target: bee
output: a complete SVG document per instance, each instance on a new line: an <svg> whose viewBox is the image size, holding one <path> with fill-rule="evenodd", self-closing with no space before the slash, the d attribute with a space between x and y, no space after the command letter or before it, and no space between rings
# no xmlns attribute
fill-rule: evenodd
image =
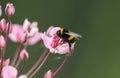
<svg viewBox="0 0 120 78"><path fill-rule="evenodd" d="M61 29L56 32L56 33L59 38L63 39L63 43L67 42L69 46L69 50L71 51L71 46L74 42L75 44L76 39L83 37L79 35L80 34L75 33L63 28L59 28Z"/></svg>

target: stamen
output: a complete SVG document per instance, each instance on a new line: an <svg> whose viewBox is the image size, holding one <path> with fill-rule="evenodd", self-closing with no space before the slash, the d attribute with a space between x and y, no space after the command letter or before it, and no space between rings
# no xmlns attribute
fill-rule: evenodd
<svg viewBox="0 0 120 78"><path fill-rule="evenodd" d="M54 34L53 40L51 44L52 47L54 48L58 46L59 45L59 41L60 39Z"/></svg>

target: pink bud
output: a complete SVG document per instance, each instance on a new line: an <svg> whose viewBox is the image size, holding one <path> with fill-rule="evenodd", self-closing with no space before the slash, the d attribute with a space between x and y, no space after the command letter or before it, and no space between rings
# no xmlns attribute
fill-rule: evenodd
<svg viewBox="0 0 120 78"><path fill-rule="evenodd" d="M44 78L54 78L52 76L53 74L51 70L49 70L44 76Z"/></svg>
<svg viewBox="0 0 120 78"><path fill-rule="evenodd" d="M10 17L14 15L15 11L15 8L13 4L12 3L8 3L6 6L5 11L6 15Z"/></svg>
<svg viewBox="0 0 120 78"><path fill-rule="evenodd" d="M0 16L2 16L2 10L0 5Z"/></svg>
<svg viewBox="0 0 120 78"><path fill-rule="evenodd" d="M4 48L6 46L6 42L4 37L1 35L0 38L0 48Z"/></svg>
<svg viewBox="0 0 120 78"><path fill-rule="evenodd" d="M30 57L29 56L28 52L24 49L20 52L20 57L22 60L26 60Z"/></svg>
<svg viewBox="0 0 120 78"><path fill-rule="evenodd" d="M11 23L7 23L6 28L6 32L10 32L8 33L12 32L12 23L10 22ZM9 27L9 28L8 29L8 27Z"/></svg>
<svg viewBox="0 0 120 78"><path fill-rule="evenodd" d="M5 31L6 27L6 20L3 18L0 22L0 30Z"/></svg>

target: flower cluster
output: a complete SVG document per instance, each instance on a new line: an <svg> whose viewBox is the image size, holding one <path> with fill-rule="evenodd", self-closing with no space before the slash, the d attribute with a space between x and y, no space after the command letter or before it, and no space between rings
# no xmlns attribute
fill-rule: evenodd
<svg viewBox="0 0 120 78"><path fill-rule="evenodd" d="M59 37L57 33L61 28L59 27L55 27L53 26L49 27L47 31L43 33L41 32L39 32L38 25L38 23L36 22L31 22L27 20L29 19L25 19L23 24L22 25L18 24L14 24L11 22L11 18L14 14L15 12L15 8L13 4L12 3L8 3L6 6L5 11L7 18L8 16L8 21L7 21L3 18L1 19L0 24L0 59L0 78L33 78L33 77L40 69L44 64L48 58L51 54L64 54L66 55L63 61L57 69L53 72L50 70L49 69L47 73L45 73L44 78L54 78L56 74L60 71L68 59L68 54L69 56L74 49L74 43L69 44L67 44L71 42L66 41L65 43L64 38ZM34 45L40 41L41 40L42 40L45 47L46 48L42 55L40 56L38 60L27 72L23 74L23 71L25 68L26 61L29 60L29 52L27 51L27 47ZM18 47L13 58L12 62L10 62L10 58L6 59L5 60L5 56L7 47L8 45L9 47L8 42L10 40L14 42L18 43ZM0 17L2 14L2 9L0 5ZM18 65L22 65L19 67L18 69ZM70 38L73 38L73 36L71 37L70 35ZM69 36L68 34L67 36ZM77 36L79 36L78 34ZM20 64L21 63L23 64Z"/></svg>

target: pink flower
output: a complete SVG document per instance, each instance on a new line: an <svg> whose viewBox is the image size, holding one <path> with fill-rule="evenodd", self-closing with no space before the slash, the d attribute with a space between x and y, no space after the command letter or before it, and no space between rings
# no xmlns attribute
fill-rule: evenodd
<svg viewBox="0 0 120 78"><path fill-rule="evenodd" d="M24 42L23 37L25 34L23 29L20 25L14 24L13 27L12 31L9 35L9 38L14 42Z"/></svg>
<svg viewBox="0 0 120 78"><path fill-rule="evenodd" d="M13 25L13 29L11 33L9 35L10 39L15 42L20 42L25 44L26 45L33 45L37 43L37 42L41 40L41 36L39 30L38 32L37 22L33 22L31 23L27 20L29 19L25 19L24 24L23 22L23 26L22 26L15 24Z"/></svg>
<svg viewBox="0 0 120 78"><path fill-rule="evenodd" d="M51 70L49 70L44 76L44 78L53 78L53 74Z"/></svg>
<svg viewBox="0 0 120 78"><path fill-rule="evenodd" d="M9 35L9 38L14 42L20 42L25 44L26 45L33 45L37 43L37 42L41 40L41 36L39 30L38 32L37 22L30 23L26 18L23 24L23 26L16 24L13 25L13 27L12 31Z"/></svg>
<svg viewBox="0 0 120 78"><path fill-rule="evenodd" d="M42 39L44 43L45 47L49 49L51 53L65 54L70 53L69 47L68 43L61 43L62 39L61 40L58 36L57 38L56 32L61 28L59 27L51 27L47 30L48 31L42 34L40 35L42 35ZM71 48L73 51L74 47L74 44L72 44Z"/></svg>
<svg viewBox="0 0 120 78"><path fill-rule="evenodd" d="M4 61L3 64L2 73L1 74L2 78L26 78L28 77L25 75L21 75L18 77L16 76L18 76L18 72L16 68L10 65L9 66L10 60L11 59L8 59ZM1 64L1 60L0 62Z"/></svg>
<svg viewBox="0 0 120 78"><path fill-rule="evenodd" d="M10 17L14 15L15 11L15 8L13 4L12 3L8 3L6 6L5 11L6 15Z"/></svg>
<svg viewBox="0 0 120 78"><path fill-rule="evenodd" d="M8 66L10 65L3 67L2 72L2 78L17 78L17 73L18 73L16 68L15 68L12 66Z"/></svg>
<svg viewBox="0 0 120 78"><path fill-rule="evenodd" d="M18 77L18 72L16 68L12 66L8 65L6 67L5 65L2 69L2 73L1 74L2 78L17 78L17 75ZM20 75L18 78L27 78L27 76L25 75Z"/></svg>
<svg viewBox="0 0 120 78"><path fill-rule="evenodd" d="M28 45L33 45L37 43L37 42L41 40L41 36L37 25L37 22L33 22L31 23L27 20L29 19L25 19L24 23L23 24L23 30L27 33L28 37L28 39L26 43Z"/></svg>
<svg viewBox="0 0 120 78"><path fill-rule="evenodd" d="M12 27L13 27L12 31L9 35L9 38L14 42L19 42L23 43L27 45L33 45L37 43L37 42L41 40L41 36L39 30L38 32L37 22L30 23L26 18L23 24L23 26L16 24L13 25Z"/></svg>

